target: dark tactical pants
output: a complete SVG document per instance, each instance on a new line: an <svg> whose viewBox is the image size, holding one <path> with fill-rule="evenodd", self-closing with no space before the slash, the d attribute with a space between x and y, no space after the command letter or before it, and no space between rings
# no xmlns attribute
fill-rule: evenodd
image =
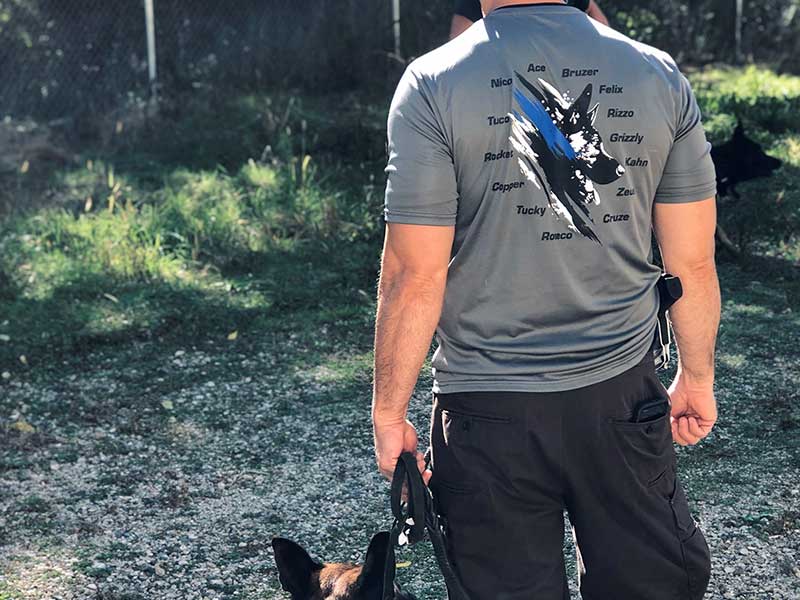
<svg viewBox="0 0 800 600"><path fill-rule="evenodd" d="M645 399L668 398L649 354L639 365L612 379L583 388L555 393L485 392L435 394L431 428L433 477L430 486L445 521L450 558L472 600L569 600L563 552L564 510L568 511L578 550L579 582L582 600L697 600L703 598L710 576L710 550L691 514L676 471L676 458L671 435L669 415L648 423L630 423L634 405Z"/></svg>

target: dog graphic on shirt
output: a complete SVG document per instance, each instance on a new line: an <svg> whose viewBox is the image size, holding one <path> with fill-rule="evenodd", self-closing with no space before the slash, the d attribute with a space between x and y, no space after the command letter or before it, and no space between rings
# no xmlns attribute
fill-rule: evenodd
<svg viewBox="0 0 800 600"><path fill-rule="evenodd" d="M545 192L549 206L559 220L563 220L569 229L601 244L592 226L594 222L589 211L590 204L599 205L599 197L593 184L610 184L620 178L625 171L624 167L604 149L602 139L594 124L599 108L597 103L590 108L593 90L589 83L576 100L570 104L552 85L538 78L539 90L516 71L515 76L534 99L529 98L520 87L514 86L513 93L520 109L509 114L512 125L511 143L518 154L518 163L524 176Z"/></svg>

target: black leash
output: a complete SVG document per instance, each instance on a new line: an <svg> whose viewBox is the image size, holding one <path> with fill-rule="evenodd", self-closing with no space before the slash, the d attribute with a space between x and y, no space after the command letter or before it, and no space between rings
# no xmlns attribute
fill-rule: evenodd
<svg viewBox="0 0 800 600"><path fill-rule="evenodd" d="M391 487L391 506L394 517L394 522L390 532L390 539L384 570L383 600L394 600L395 596L394 582L396 561L395 546L416 543L424 539L426 532L432 544L437 563L447 586L449 600L470 600L448 559L444 533L433 503L433 498L418 469L416 458L413 453L405 452L399 458L393 476ZM407 501L402 503L401 494L404 481L407 485L408 493ZM429 453L426 453L426 467L430 460Z"/></svg>

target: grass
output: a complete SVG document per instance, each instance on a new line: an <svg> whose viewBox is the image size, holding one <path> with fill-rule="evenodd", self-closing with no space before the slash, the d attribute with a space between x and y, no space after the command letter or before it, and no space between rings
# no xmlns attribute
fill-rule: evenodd
<svg viewBox="0 0 800 600"><path fill-rule="evenodd" d="M12 275L10 289L0 301L1 333L11 339L0 347L0 358L6 369L15 362L17 369L32 365L39 357L100 343L121 341L131 337L180 335L182 342L212 333L221 337L238 330L244 335L266 319L279 317L285 309L337 307L365 303L366 292L357 291L370 285L368 273L375 263L362 228L347 219L340 195L312 183L313 171L306 160L302 186L283 169L247 162L234 177L224 173L177 171L166 178L164 188L144 198L115 183L122 194L102 207L72 212L64 207L47 209L15 219L3 227L1 268ZM314 271L309 279L307 265L330 262L329 254L342 241L349 251L329 273ZM326 289L325 297L320 298L317 289Z"/></svg>
<svg viewBox="0 0 800 600"><path fill-rule="evenodd" d="M18 376L57 357L127 340L155 338L180 342L247 334L280 319L287 309L345 313L367 302L377 258L373 242L379 234L381 193L375 179L383 165L366 161L354 148L364 139L381 148L380 119L374 109L349 99L336 122L320 108L327 100L242 97L220 106L213 101L173 120L166 117L162 126L120 136L111 148L86 149L80 166L53 174L48 194L54 200L41 210L17 212L0 225L0 371ZM248 133L234 149L228 124L248 122ZM337 140L351 156L346 164L334 149ZM335 263L326 271L308 270L311 264L330 264L335 252Z"/></svg>
<svg viewBox="0 0 800 600"><path fill-rule="evenodd" d="M691 77L693 88L704 114L716 117L728 115L742 118L769 132L800 131L800 77L784 74L776 74L768 68L752 65L743 68L724 66L709 68L693 73Z"/></svg>
<svg viewBox="0 0 800 600"><path fill-rule="evenodd" d="M17 600L22 597L8 584L4 582L0 581L0 600Z"/></svg>

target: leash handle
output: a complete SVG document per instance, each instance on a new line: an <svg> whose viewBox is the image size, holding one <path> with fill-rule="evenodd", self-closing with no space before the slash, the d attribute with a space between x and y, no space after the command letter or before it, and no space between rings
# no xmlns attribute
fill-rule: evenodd
<svg viewBox="0 0 800 600"><path fill-rule="evenodd" d="M418 469L415 455L409 452L403 452L397 462L391 484L391 505L394 518L384 568L384 579L383 600L395 600L395 588L394 584L396 563L395 548L399 541L401 535L405 535L408 544L413 544L423 539L427 533L433 547L435 558L446 583L450 600L469 600L469 597L460 582L448 559L444 536L437 513L434 508L432 497ZM403 483L407 483L408 495L406 503L401 500ZM429 448L425 456L426 468L430 467L431 455ZM408 523L409 517L413 522ZM405 504L407 512L403 510Z"/></svg>
<svg viewBox="0 0 800 600"><path fill-rule="evenodd" d="M395 600L396 557L395 548L399 543L400 536L405 534L408 544L414 543L424 537L425 531L425 503L418 486L411 479L415 472L424 486L416 465L416 459L414 455L405 451L399 458L396 464L391 483L390 500L394 520L390 533L383 574L383 593L382 600ZM403 513L402 486L408 481L408 498L405 504L408 508L408 514L414 521L409 530L407 519L410 517Z"/></svg>
<svg viewBox="0 0 800 600"><path fill-rule="evenodd" d="M426 505L425 496L427 490L421 475L418 469L415 455L409 452L404 452L398 459L392 479L391 490L391 502L393 515L401 528L400 532L406 534L409 544L413 544L423 539L425 535L425 525ZM407 490L408 494L406 503L407 513L403 512L402 491L403 483L407 483ZM411 524L407 522L408 518L413 520Z"/></svg>

